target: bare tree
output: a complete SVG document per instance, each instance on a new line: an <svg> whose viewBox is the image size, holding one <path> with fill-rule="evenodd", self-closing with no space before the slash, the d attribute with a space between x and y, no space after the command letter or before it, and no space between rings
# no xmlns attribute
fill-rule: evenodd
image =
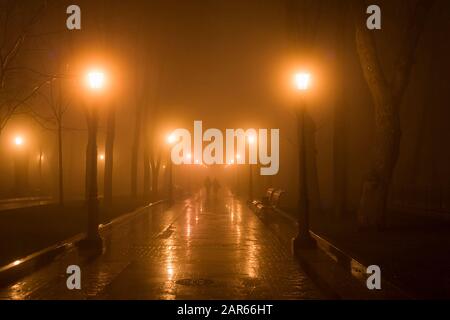
<svg viewBox="0 0 450 320"><path fill-rule="evenodd" d="M136 67L135 74L135 80L136 84L135 88L136 96L134 104L135 108L135 121L134 127L133 140L131 146L131 196L136 199L138 191L137 189L138 187L137 181L138 171L139 148L141 141L141 128L143 107L142 103L143 101L142 92L139 88L143 87L140 81L137 68Z"/></svg>
<svg viewBox="0 0 450 320"><path fill-rule="evenodd" d="M50 108L52 114L52 118L48 120L56 127L57 139L58 161L58 201L59 205L64 206L64 181L63 158L63 118L71 102L67 99L67 95L64 93L63 84L63 79L57 78L49 83L49 92L48 96L43 93L42 94L47 103Z"/></svg>
<svg viewBox="0 0 450 320"><path fill-rule="evenodd" d="M111 205L113 196L113 175L114 153L115 127L116 121L116 107L114 102L113 104L109 106L107 117L106 131L105 152L105 161L104 184L104 200L107 205Z"/></svg>
<svg viewBox="0 0 450 320"><path fill-rule="evenodd" d="M366 5L364 0L354 0L352 5L356 31L356 43L362 69L374 103L375 119L375 136L373 156L370 175L364 180L358 213L358 220L361 227L376 227L383 228L386 224L386 207L389 190L393 174L398 158L401 134L399 110L405 90L408 84L414 62L416 49L429 12L433 5L434 0L418 0L407 23L406 34L399 53L392 80L388 81L380 61L374 38L374 32L367 29L366 24Z"/></svg>
<svg viewBox="0 0 450 320"><path fill-rule="evenodd" d="M0 135L8 122L18 109L22 106L40 90L49 80L48 76L26 65L24 59L20 59L20 53L23 52L27 38L40 36L32 33L35 27L40 20L47 6L47 1L32 2L28 1L0 0L0 5Z"/></svg>

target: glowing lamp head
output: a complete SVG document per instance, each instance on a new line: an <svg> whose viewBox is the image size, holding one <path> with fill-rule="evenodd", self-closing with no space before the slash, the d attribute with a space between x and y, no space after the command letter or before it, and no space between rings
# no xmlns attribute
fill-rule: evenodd
<svg viewBox="0 0 450 320"><path fill-rule="evenodd" d="M99 155L99 158L102 162L105 158L104 154L100 154L102 155Z"/></svg>
<svg viewBox="0 0 450 320"><path fill-rule="evenodd" d="M95 90L100 90L104 88L105 82L105 76L104 72L97 70L93 70L87 73L87 82L90 89Z"/></svg>
<svg viewBox="0 0 450 320"><path fill-rule="evenodd" d="M254 143L256 139L254 135L249 135L248 138L248 142L249 144L253 144Z"/></svg>
<svg viewBox="0 0 450 320"><path fill-rule="evenodd" d="M295 73L294 79L295 87L300 91L305 91L309 89L310 85L311 76L309 73L305 72L301 72L296 74Z"/></svg>
<svg viewBox="0 0 450 320"><path fill-rule="evenodd" d="M14 140L14 144L17 146L22 146L24 144L24 140L23 137L19 136L16 136Z"/></svg>
<svg viewBox="0 0 450 320"><path fill-rule="evenodd" d="M170 145L171 144L175 143L176 139L175 135L173 134L172 134L167 137L167 141Z"/></svg>

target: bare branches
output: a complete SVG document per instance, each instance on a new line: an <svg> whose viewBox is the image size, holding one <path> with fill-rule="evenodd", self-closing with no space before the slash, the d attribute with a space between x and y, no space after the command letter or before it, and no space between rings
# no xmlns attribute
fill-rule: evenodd
<svg viewBox="0 0 450 320"><path fill-rule="evenodd" d="M0 51L0 132L3 130L7 123L20 107L25 104L47 83L51 82L54 77L24 66L14 66L13 63L15 61L22 49L26 38L34 27L40 20L47 5L47 1L43 0L36 9L31 11L26 7L27 12L30 13L29 18L19 27L9 26L13 20L14 11L24 4L13 1L7 1L2 9L4 11L0 27L2 28L2 37ZM24 96L17 98L12 96L12 92L18 89L11 87L11 81L13 84L16 78L23 88L17 90L22 94L26 92ZM19 79L15 74L24 71L38 75L40 79L30 79L25 76ZM8 45L8 33L17 32L11 43L10 48L6 48Z"/></svg>
<svg viewBox="0 0 450 320"><path fill-rule="evenodd" d="M36 94L45 84L49 82L49 80L46 80L41 83L40 83L33 88L30 93L29 93L24 97L18 101L12 104L7 106L6 114L1 118L0 119L0 131L2 131L11 117L12 117L18 108L24 104Z"/></svg>
<svg viewBox="0 0 450 320"><path fill-rule="evenodd" d="M9 66L12 61L17 55L20 49L33 26L41 19L43 11L44 11L47 5L47 1L43 1L39 8L32 14L26 24L22 28L22 29L17 36L10 50L8 50L4 57L2 55L1 61L2 63L1 68L4 70ZM3 28L7 29L7 25ZM8 24L8 21L4 22ZM4 42L6 38L6 34L4 40Z"/></svg>

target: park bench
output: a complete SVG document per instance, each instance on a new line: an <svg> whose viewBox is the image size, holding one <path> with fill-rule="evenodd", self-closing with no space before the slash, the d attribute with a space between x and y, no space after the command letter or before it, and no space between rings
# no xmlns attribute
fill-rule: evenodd
<svg viewBox="0 0 450 320"><path fill-rule="evenodd" d="M270 214L274 212L278 209L281 197L285 192L280 189L268 188L264 197L260 200L256 200L252 201L251 206L253 210L258 216L262 218L266 218Z"/></svg>
<svg viewBox="0 0 450 320"><path fill-rule="evenodd" d="M259 205L263 204L264 205L268 205L270 204L270 200L275 189L273 188L268 188L265 195L263 196L261 200L259 199L252 200L250 203L250 207L255 211Z"/></svg>

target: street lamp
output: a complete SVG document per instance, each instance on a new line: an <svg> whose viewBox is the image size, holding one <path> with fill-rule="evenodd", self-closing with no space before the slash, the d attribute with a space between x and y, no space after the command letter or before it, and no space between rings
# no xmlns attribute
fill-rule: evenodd
<svg viewBox="0 0 450 320"><path fill-rule="evenodd" d="M102 246L102 240L99 234L98 227L99 225L98 185L97 178L98 173L97 164L98 158L103 161L104 155L98 156L97 143L98 121L98 105L95 103L90 103L88 113L88 142L86 158L87 166L87 177L86 175L87 189L88 219L87 237L82 243L82 245L95 250L101 250ZM101 94L105 87L106 78L105 73L101 70L95 69L86 73L86 80L87 88L91 94Z"/></svg>
<svg viewBox="0 0 450 320"><path fill-rule="evenodd" d="M168 177L169 175L168 197L169 205L173 205L173 167L171 157L171 150L169 146L168 158ZM176 141L176 135L172 134L167 137L167 144L170 146L174 144Z"/></svg>
<svg viewBox="0 0 450 320"><path fill-rule="evenodd" d="M88 86L89 86L91 90L100 90L104 88L105 80L105 75L103 71L97 70L92 70L87 73L87 78Z"/></svg>
<svg viewBox="0 0 450 320"><path fill-rule="evenodd" d="M307 185L307 171L306 138L305 117L307 112L306 107L305 95L310 86L311 75L307 72L302 72L294 75L294 84L299 93L299 104L296 110L297 126L299 146L299 187L298 208L300 211L298 217L298 234L293 240L293 248L295 253L302 249L313 248L316 246L316 241L310 236L309 215L309 201Z"/></svg>
<svg viewBox="0 0 450 320"><path fill-rule="evenodd" d="M14 158L14 193L19 196L27 194L28 189L28 157L27 153L25 149L25 140L22 135L18 135L14 137L12 142L16 150Z"/></svg>
<svg viewBox="0 0 450 320"><path fill-rule="evenodd" d="M14 139L14 144L19 147L24 144L24 140L22 136L16 136Z"/></svg>
<svg viewBox="0 0 450 320"><path fill-rule="evenodd" d="M239 166L241 158L241 156L238 152L235 157L237 159L233 162L236 164L235 168L236 178L235 182L236 186L236 192L235 190L236 196L240 196L240 187L239 170Z"/></svg>

